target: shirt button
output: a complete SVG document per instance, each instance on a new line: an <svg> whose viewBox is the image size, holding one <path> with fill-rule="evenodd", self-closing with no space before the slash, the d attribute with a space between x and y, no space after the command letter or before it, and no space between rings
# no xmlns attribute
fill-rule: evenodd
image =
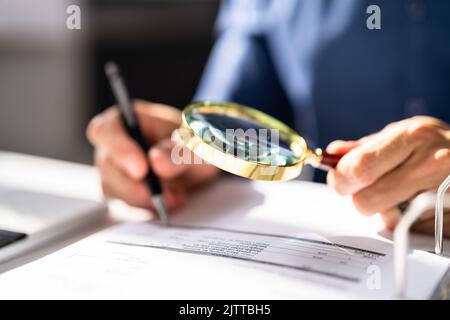
<svg viewBox="0 0 450 320"><path fill-rule="evenodd" d="M421 22L425 21L426 17L427 14L425 5L423 1L421 0L409 0L406 5L406 11L411 20L415 22Z"/></svg>
<svg viewBox="0 0 450 320"><path fill-rule="evenodd" d="M427 110L426 104L423 98L414 97L410 99L409 99L405 107L405 112L407 116L411 116L420 115L426 114Z"/></svg>

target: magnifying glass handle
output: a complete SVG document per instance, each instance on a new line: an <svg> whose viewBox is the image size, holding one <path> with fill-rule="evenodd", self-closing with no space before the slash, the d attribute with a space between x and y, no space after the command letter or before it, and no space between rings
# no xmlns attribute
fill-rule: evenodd
<svg viewBox="0 0 450 320"><path fill-rule="evenodd" d="M323 171L328 171L331 169L335 168L340 159L344 156L343 155L335 154L331 154L325 151L322 151L322 158L318 167L320 169L325 170Z"/></svg>

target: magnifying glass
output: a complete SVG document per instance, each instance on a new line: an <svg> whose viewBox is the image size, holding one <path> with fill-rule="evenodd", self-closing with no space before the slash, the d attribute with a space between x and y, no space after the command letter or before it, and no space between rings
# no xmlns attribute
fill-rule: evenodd
<svg viewBox="0 0 450 320"><path fill-rule="evenodd" d="M205 101L188 105L183 111L182 116L181 137L186 147L200 158L221 169L242 177L259 180L277 181L293 179L300 175L304 163L325 170L335 167L341 157L340 155L331 155L320 149L311 150L300 135L283 123L260 111L246 106L232 103L220 103Z"/></svg>

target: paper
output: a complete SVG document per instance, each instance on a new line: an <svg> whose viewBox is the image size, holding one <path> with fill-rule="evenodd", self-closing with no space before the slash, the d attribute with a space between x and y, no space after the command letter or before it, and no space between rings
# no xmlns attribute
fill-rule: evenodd
<svg viewBox="0 0 450 320"><path fill-rule="evenodd" d="M146 248L190 254L233 259L255 263L264 266L273 266L285 269L302 271L307 274L320 275L334 280L336 279L354 284L363 281L367 276L367 268L371 265L381 263L386 255L378 252L333 243L316 235L301 235L297 237L252 232L238 231L220 228L188 226L165 226L160 224L140 223L140 224L124 226L109 236L107 242L113 244Z"/></svg>
<svg viewBox="0 0 450 320"><path fill-rule="evenodd" d="M45 258L0 276L0 298L84 298L177 299L294 299L395 298L392 259L392 243L375 229L377 221L360 218L346 202L330 193L325 188L309 183L267 184L225 181L212 187L191 201L186 208L171 217L172 225L167 227L154 223L144 222L121 225L92 236ZM409 258L407 298L430 298L449 266L449 260L423 251L411 250ZM299 199L303 199L301 208L295 205Z"/></svg>

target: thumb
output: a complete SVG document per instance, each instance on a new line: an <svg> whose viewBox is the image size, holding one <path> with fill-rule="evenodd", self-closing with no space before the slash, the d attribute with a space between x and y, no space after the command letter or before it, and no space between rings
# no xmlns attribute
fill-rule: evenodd
<svg viewBox="0 0 450 320"><path fill-rule="evenodd" d="M345 154L354 148L360 145L361 144L357 141L349 140L350 141L339 140L335 140L328 145L326 149L326 152L330 153L330 154L343 155Z"/></svg>
<svg viewBox="0 0 450 320"><path fill-rule="evenodd" d="M185 164L175 164L172 160L172 150L176 143L168 139L164 139L159 141L155 146L151 148L149 152L149 156L151 167L157 175L164 179L173 179L185 173L188 169L189 165Z"/></svg>

